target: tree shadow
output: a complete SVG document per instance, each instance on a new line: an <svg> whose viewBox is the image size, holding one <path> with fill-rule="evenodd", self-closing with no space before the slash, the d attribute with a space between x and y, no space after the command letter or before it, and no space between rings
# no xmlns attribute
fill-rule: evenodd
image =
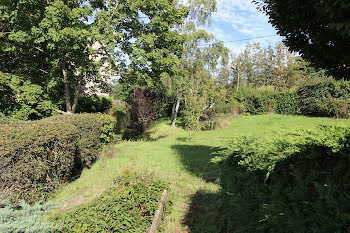
<svg viewBox="0 0 350 233"><path fill-rule="evenodd" d="M190 206L182 223L189 227L189 232L201 232L205 233L226 232L235 232L228 229L228 225L226 222L226 217L224 213L222 195L221 191L217 192L208 192L204 190L199 190L190 197ZM213 147L202 145L191 145L181 144L179 145L173 145L172 149L176 151L179 155L182 163L188 171L196 176L201 178L208 182L219 184L221 175L221 171L216 164L210 162L213 157L225 148Z"/></svg>
<svg viewBox="0 0 350 233"><path fill-rule="evenodd" d="M212 147L201 145L183 145L173 145L172 148L174 150L180 155L180 159L182 163L189 172L197 176L202 178L208 182L213 182L217 183L217 181L220 175L218 170L215 164L210 162L211 158L215 157L215 153L216 153L224 149L219 147Z"/></svg>
<svg viewBox="0 0 350 233"><path fill-rule="evenodd" d="M226 217L224 213L223 207L223 203L221 200L221 193L212 193L202 190L198 190L195 194L191 196L191 204L183 222L186 225L190 228L189 232L196 233L230 233L235 231L228 228L228 224L226 222Z"/></svg>

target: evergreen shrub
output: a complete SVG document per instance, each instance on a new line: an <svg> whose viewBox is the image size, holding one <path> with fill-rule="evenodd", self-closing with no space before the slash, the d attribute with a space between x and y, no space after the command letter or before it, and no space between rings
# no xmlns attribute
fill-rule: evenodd
<svg viewBox="0 0 350 233"><path fill-rule="evenodd" d="M8 198L15 201L21 199L28 201L43 199L54 189L61 183L70 179L72 171L75 165L75 157L79 132L73 125L63 122L56 122L49 120L45 121L19 122L5 125L0 125L0 192Z"/></svg>
<svg viewBox="0 0 350 233"><path fill-rule="evenodd" d="M260 115L266 113L267 113L267 102L270 99L264 98L267 97L259 94L254 94L249 96L248 96L244 99L243 103L245 107L245 112L255 115Z"/></svg>
<svg viewBox="0 0 350 233"><path fill-rule="evenodd" d="M222 174L221 184L225 211L230 228L238 232L295 232L326 233L330 232L339 233L348 231L350 219L350 181L349 177L350 159L350 126L335 126L329 125L319 127L313 130L293 132L279 139L268 140L251 137L244 137L236 138L226 151L222 161Z"/></svg>
<svg viewBox="0 0 350 233"><path fill-rule="evenodd" d="M100 143L101 131L102 126L101 122L97 116L93 114L68 114L66 115L59 115L44 119L45 120L57 122L62 122L70 124L74 126L78 129L79 133L78 144L78 148L76 157L76 161L77 165L83 168L86 167L90 167L97 158L98 152L100 147Z"/></svg>
<svg viewBox="0 0 350 233"><path fill-rule="evenodd" d="M108 97L99 96L95 95L91 95L89 96L83 96L79 98L77 107L76 112L85 113L105 113L109 111L112 107L112 100Z"/></svg>
<svg viewBox="0 0 350 233"><path fill-rule="evenodd" d="M11 202L0 197L0 232L9 232L42 233L46 233L57 232L58 228L54 224L44 220L45 216L55 209L56 206L49 202L45 203L38 202L32 205L30 205L22 201L17 204L11 204Z"/></svg>
<svg viewBox="0 0 350 233"><path fill-rule="evenodd" d="M274 94L274 98L276 101L276 113L279 114L294 115L299 114L300 110L299 109L297 94L294 92L279 92Z"/></svg>
<svg viewBox="0 0 350 233"><path fill-rule="evenodd" d="M212 130L216 129L218 124L219 123L215 120L207 120L200 123L201 130L205 131Z"/></svg>
<svg viewBox="0 0 350 233"><path fill-rule="evenodd" d="M117 129L116 130L117 124L116 118L111 115L107 114L101 114L99 113L95 115L100 121L101 125L100 144L102 146L106 145L107 144L112 141L116 133Z"/></svg>
<svg viewBox="0 0 350 233"><path fill-rule="evenodd" d="M300 110L303 115L314 116L318 116L333 117L339 115L347 115L349 112L349 108L345 108L349 106L350 98L350 83L346 81L337 81L331 78L327 78L325 79L310 79L306 81L297 89L297 93L299 102L299 106ZM344 111L347 113L343 113Z"/></svg>
<svg viewBox="0 0 350 233"><path fill-rule="evenodd" d="M51 217L51 220L63 226L62 232L147 232L150 227L161 197L163 190L167 188L167 185L151 176L142 174L137 174L129 169L123 171L123 174L116 181L114 186L93 200L83 204L71 210L64 212L58 212Z"/></svg>

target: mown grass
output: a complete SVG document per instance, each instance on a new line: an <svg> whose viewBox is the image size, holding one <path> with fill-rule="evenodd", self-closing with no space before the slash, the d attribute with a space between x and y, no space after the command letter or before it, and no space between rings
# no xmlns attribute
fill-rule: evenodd
<svg viewBox="0 0 350 233"><path fill-rule="evenodd" d="M346 124L349 120L338 120L327 118L313 118L301 116L266 115L258 116L245 116L232 120L227 127L214 131L198 132L193 135L189 142L188 133L180 128L172 128L167 121L158 122L148 133L148 140L134 142L128 141L114 146L115 158L103 157L94 164L91 169L84 170L79 179L63 187L53 195L53 200L63 202L63 210L75 206L92 199L113 185L113 181L120 173L123 167L129 166L135 169L151 173L170 184L170 192L172 205L161 225L161 232L219 232L224 230L222 223L225 214L220 212L220 205L215 195L220 189L218 182L219 172L209 160L215 156L215 152L219 152L234 135L253 135L266 138L277 137L291 130L301 128L310 128L320 124L333 123Z"/></svg>

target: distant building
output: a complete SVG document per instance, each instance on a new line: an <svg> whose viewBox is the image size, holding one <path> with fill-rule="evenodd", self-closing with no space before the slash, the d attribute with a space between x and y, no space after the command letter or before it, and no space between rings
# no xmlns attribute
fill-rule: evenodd
<svg viewBox="0 0 350 233"><path fill-rule="evenodd" d="M100 83L97 83L92 81L87 83L82 87L82 94L89 95L94 95L94 94L98 96L108 97L109 93L104 92L103 88ZM110 65L107 61L101 66L99 71L104 80L104 82L109 84L111 83L111 79L114 75L114 71L111 70L111 66ZM92 45L92 49L99 50L103 47L102 46L100 42L96 42ZM100 62L104 55L100 53L95 59Z"/></svg>

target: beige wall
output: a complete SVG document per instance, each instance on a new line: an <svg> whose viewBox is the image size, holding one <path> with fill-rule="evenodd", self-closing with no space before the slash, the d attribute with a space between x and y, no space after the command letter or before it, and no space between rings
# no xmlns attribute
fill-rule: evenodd
<svg viewBox="0 0 350 233"><path fill-rule="evenodd" d="M92 82L88 82L87 84L82 87L83 93L88 94L90 95L95 94L99 96L103 96L106 97L110 95L108 93L104 93L97 83ZM100 68L99 73L103 76L104 80L108 83L110 83L110 79L112 75L113 77L113 72L109 69L109 65L108 62L105 62ZM92 48L97 50L101 48L101 44L99 42L95 42L92 46ZM103 55L99 54L95 59L97 60L95 61L100 61L102 59Z"/></svg>

